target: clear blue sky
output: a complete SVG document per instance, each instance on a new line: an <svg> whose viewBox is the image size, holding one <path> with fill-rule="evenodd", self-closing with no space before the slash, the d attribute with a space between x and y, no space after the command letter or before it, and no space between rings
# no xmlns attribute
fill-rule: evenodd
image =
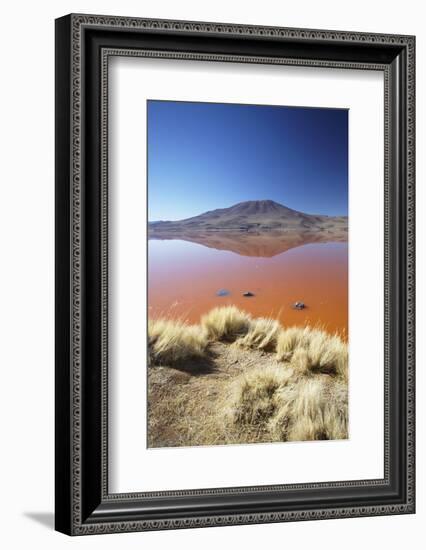
<svg viewBox="0 0 426 550"><path fill-rule="evenodd" d="M241 201L270 199L302 212L333 215L348 215L348 110L332 109L163 101L148 100L148 216L150 221L184 219L213 209L228 207Z"/></svg>

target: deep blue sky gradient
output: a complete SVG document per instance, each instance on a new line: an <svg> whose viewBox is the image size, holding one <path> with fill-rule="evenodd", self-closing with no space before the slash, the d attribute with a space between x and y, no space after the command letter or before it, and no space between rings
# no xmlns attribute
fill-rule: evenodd
<svg viewBox="0 0 426 550"><path fill-rule="evenodd" d="M182 102L148 100L148 216L150 221L183 219L217 208L223 208L247 200L271 199L291 208L312 214L347 215L348 209L348 111L343 109L331 109Z"/></svg>

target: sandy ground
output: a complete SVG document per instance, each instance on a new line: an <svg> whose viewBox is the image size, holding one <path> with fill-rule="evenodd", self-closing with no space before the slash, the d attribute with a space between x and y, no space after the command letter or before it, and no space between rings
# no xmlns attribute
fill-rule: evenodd
<svg viewBox="0 0 426 550"><path fill-rule="evenodd" d="M268 433L259 433L259 427L253 434L238 433L237 428L226 421L227 398L232 390L232 383L235 378L254 367L278 364L273 354L255 350L245 350L231 344L215 343L210 346L208 359L186 365L182 370L165 366L153 366L149 368L148 383L148 428L149 438L148 443L150 447L190 446L212 444L271 441Z"/></svg>

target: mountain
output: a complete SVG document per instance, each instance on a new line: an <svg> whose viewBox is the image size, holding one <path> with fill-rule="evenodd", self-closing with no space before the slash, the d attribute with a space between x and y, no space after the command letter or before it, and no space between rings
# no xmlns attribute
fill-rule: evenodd
<svg viewBox="0 0 426 550"><path fill-rule="evenodd" d="M160 237L169 234L171 239L174 233L192 232L250 232L261 233L270 231L279 232L303 232L332 230L347 231L347 217L343 216L335 217L320 215L312 215L294 210L271 200L257 200L242 202L228 208L224 208L206 212L197 216L177 221L165 221L149 222L148 229L150 238Z"/></svg>

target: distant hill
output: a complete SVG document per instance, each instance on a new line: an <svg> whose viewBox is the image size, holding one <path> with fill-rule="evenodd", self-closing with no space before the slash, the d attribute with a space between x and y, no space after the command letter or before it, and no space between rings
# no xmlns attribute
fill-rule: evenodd
<svg viewBox="0 0 426 550"><path fill-rule="evenodd" d="M197 234L204 237L217 232L240 233L263 234L269 232L284 234L298 234L315 233L334 234L343 237L347 234L348 216L338 216L312 215L294 210L271 200L257 200L242 202L230 207L206 212L197 216L177 221L166 221L148 222L149 237L162 239L173 238L184 238L185 234L191 236L191 240L196 240Z"/></svg>

